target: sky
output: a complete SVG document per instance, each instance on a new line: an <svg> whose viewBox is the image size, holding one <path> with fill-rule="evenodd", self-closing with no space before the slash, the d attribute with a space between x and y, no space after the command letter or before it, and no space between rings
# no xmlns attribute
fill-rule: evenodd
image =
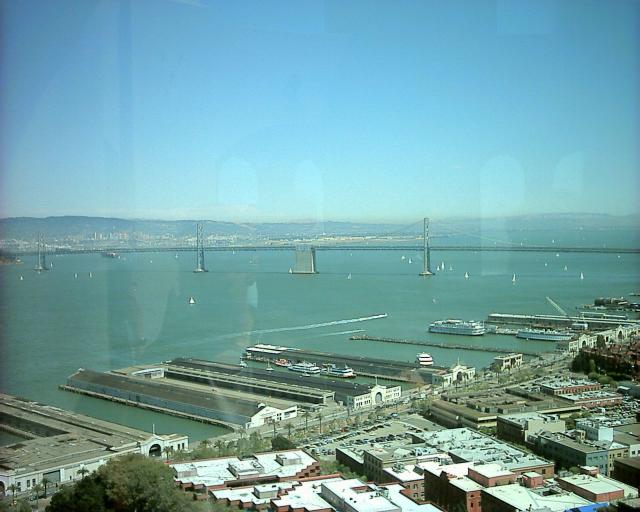
<svg viewBox="0 0 640 512"><path fill-rule="evenodd" d="M621 215L638 214L640 182L640 2L633 0L349 1L77 0L16 0L0 3L0 216L96 215L131 218L202 219L233 221L404 221L452 216L488 217L538 213L587 212Z"/></svg>

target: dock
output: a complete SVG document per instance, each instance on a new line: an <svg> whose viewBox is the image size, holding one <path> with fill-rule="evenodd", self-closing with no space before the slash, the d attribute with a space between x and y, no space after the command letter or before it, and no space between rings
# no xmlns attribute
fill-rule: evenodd
<svg viewBox="0 0 640 512"><path fill-rule="evenodd" d="M490 353L509 354L513 353L514 349L478 347L480 346L432 342L384 337L379 337L367 335L354 335L349 338L350 340L361 341L370 341L401 344L457 350L464 350L486 352ZM539 356L540 352L518 350L519 353L529 356Z"/></svg>
<svg viewBox="0 0 640 512"><path fill-rule="evenodd" d="M606 315L590 314L586 312L578 316L540 315L517 314L503 313L490 313L485 321L486 324L502 326L536 327L556 329L559 328L564 329L571 328L574 323L587 323L590 330L605 330L617 327L621 325L633 325L640 326L640 320L626 318L622 315Z"/></svg>

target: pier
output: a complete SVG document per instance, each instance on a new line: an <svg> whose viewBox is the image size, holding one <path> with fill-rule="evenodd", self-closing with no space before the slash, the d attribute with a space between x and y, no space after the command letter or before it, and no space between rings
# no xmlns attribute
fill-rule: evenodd
<svg viewBox="0 0 640 512"><path fill-rule="evenodd" d="M492 353L510 354L514 352L514 349L494 348L490 348L468 345L441 343L413 340L371 336L367 335L354 335L349 338L350 340L363 341L370 341L420 346L440 348L444 349L463 350L478 351ZM518 350L519 353L530 356L539 356L541 353L530 351Z"/></svg>

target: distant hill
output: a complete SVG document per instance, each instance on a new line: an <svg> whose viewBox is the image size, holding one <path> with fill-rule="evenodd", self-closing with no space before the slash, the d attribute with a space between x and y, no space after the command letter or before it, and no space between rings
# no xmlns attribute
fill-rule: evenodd
<svg viewBox="0 0 640 512"><path fill-rule="evenodd" d="M42 231L49 240L73 236L88 237L95 233L102 234L119 232L142 233L152 236L170 235L177 238L195 236L196 220L144 220L113 218L72 216L59 216L45 218L21 217L0 219L0 238L5 239L33 240ZM519 231L626 230L638 229L640 225L640 215L617 216L598 214L542 214L534 215L482 219L452 218L434 219L431 224L431 235L438 237L459 233L473 233L495 231ZM409 225L385 223L327 222L275 223L235 223L203 220L206 235L233 235L261 238L282 238L307 237L321 235L355 235L359 236L390 235L419 235L423 231L420 219Z"/></svg>

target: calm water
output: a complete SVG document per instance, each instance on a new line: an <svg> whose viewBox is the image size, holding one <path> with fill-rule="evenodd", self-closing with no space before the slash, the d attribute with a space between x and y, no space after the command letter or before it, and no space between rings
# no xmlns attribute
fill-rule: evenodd
<svg viewBox="0 0 640 512"><path fill-rule="evenodd" d="M640 289L640 257L633 255L556 254L433 252L434 267L443 260L448 270L430 279L419 278L420 254L395 252L335 252L318 253L318 276L297 276L286 273L294 261L291 253L207 253L208 274L193 274L194 255L159 253L127 256L122 259L109 259L94 255L51 257L52 271L36 275L29 260L22 266L2 266L0 387L3 391L151 431L153 423L159 432L185 432L197 439L214 435L222 429L84 397L57 389L79 367L105 371L138 363L153 363L179 356L193 356L236 363L246 346L258 342L271 343L329 351L413 361L420 347L349 341L350 332L363 329L371 335L426 339L428 323L445 318L483 319L491 312L532 313L556 313L544 298L548 295L567 308L593 301L596 296L621 296ZM542 351L552 347L549 343L520 341L503 335L475 338L429 334L429 340ZM449 365L459 360L480 367L488 366L495 353L429 349L437 364ZM377 313L388 313L385 319L361 320ZM197 298L197 305L187 305L189 295ZM518 281L510 282L515 272Z"/></svg>

